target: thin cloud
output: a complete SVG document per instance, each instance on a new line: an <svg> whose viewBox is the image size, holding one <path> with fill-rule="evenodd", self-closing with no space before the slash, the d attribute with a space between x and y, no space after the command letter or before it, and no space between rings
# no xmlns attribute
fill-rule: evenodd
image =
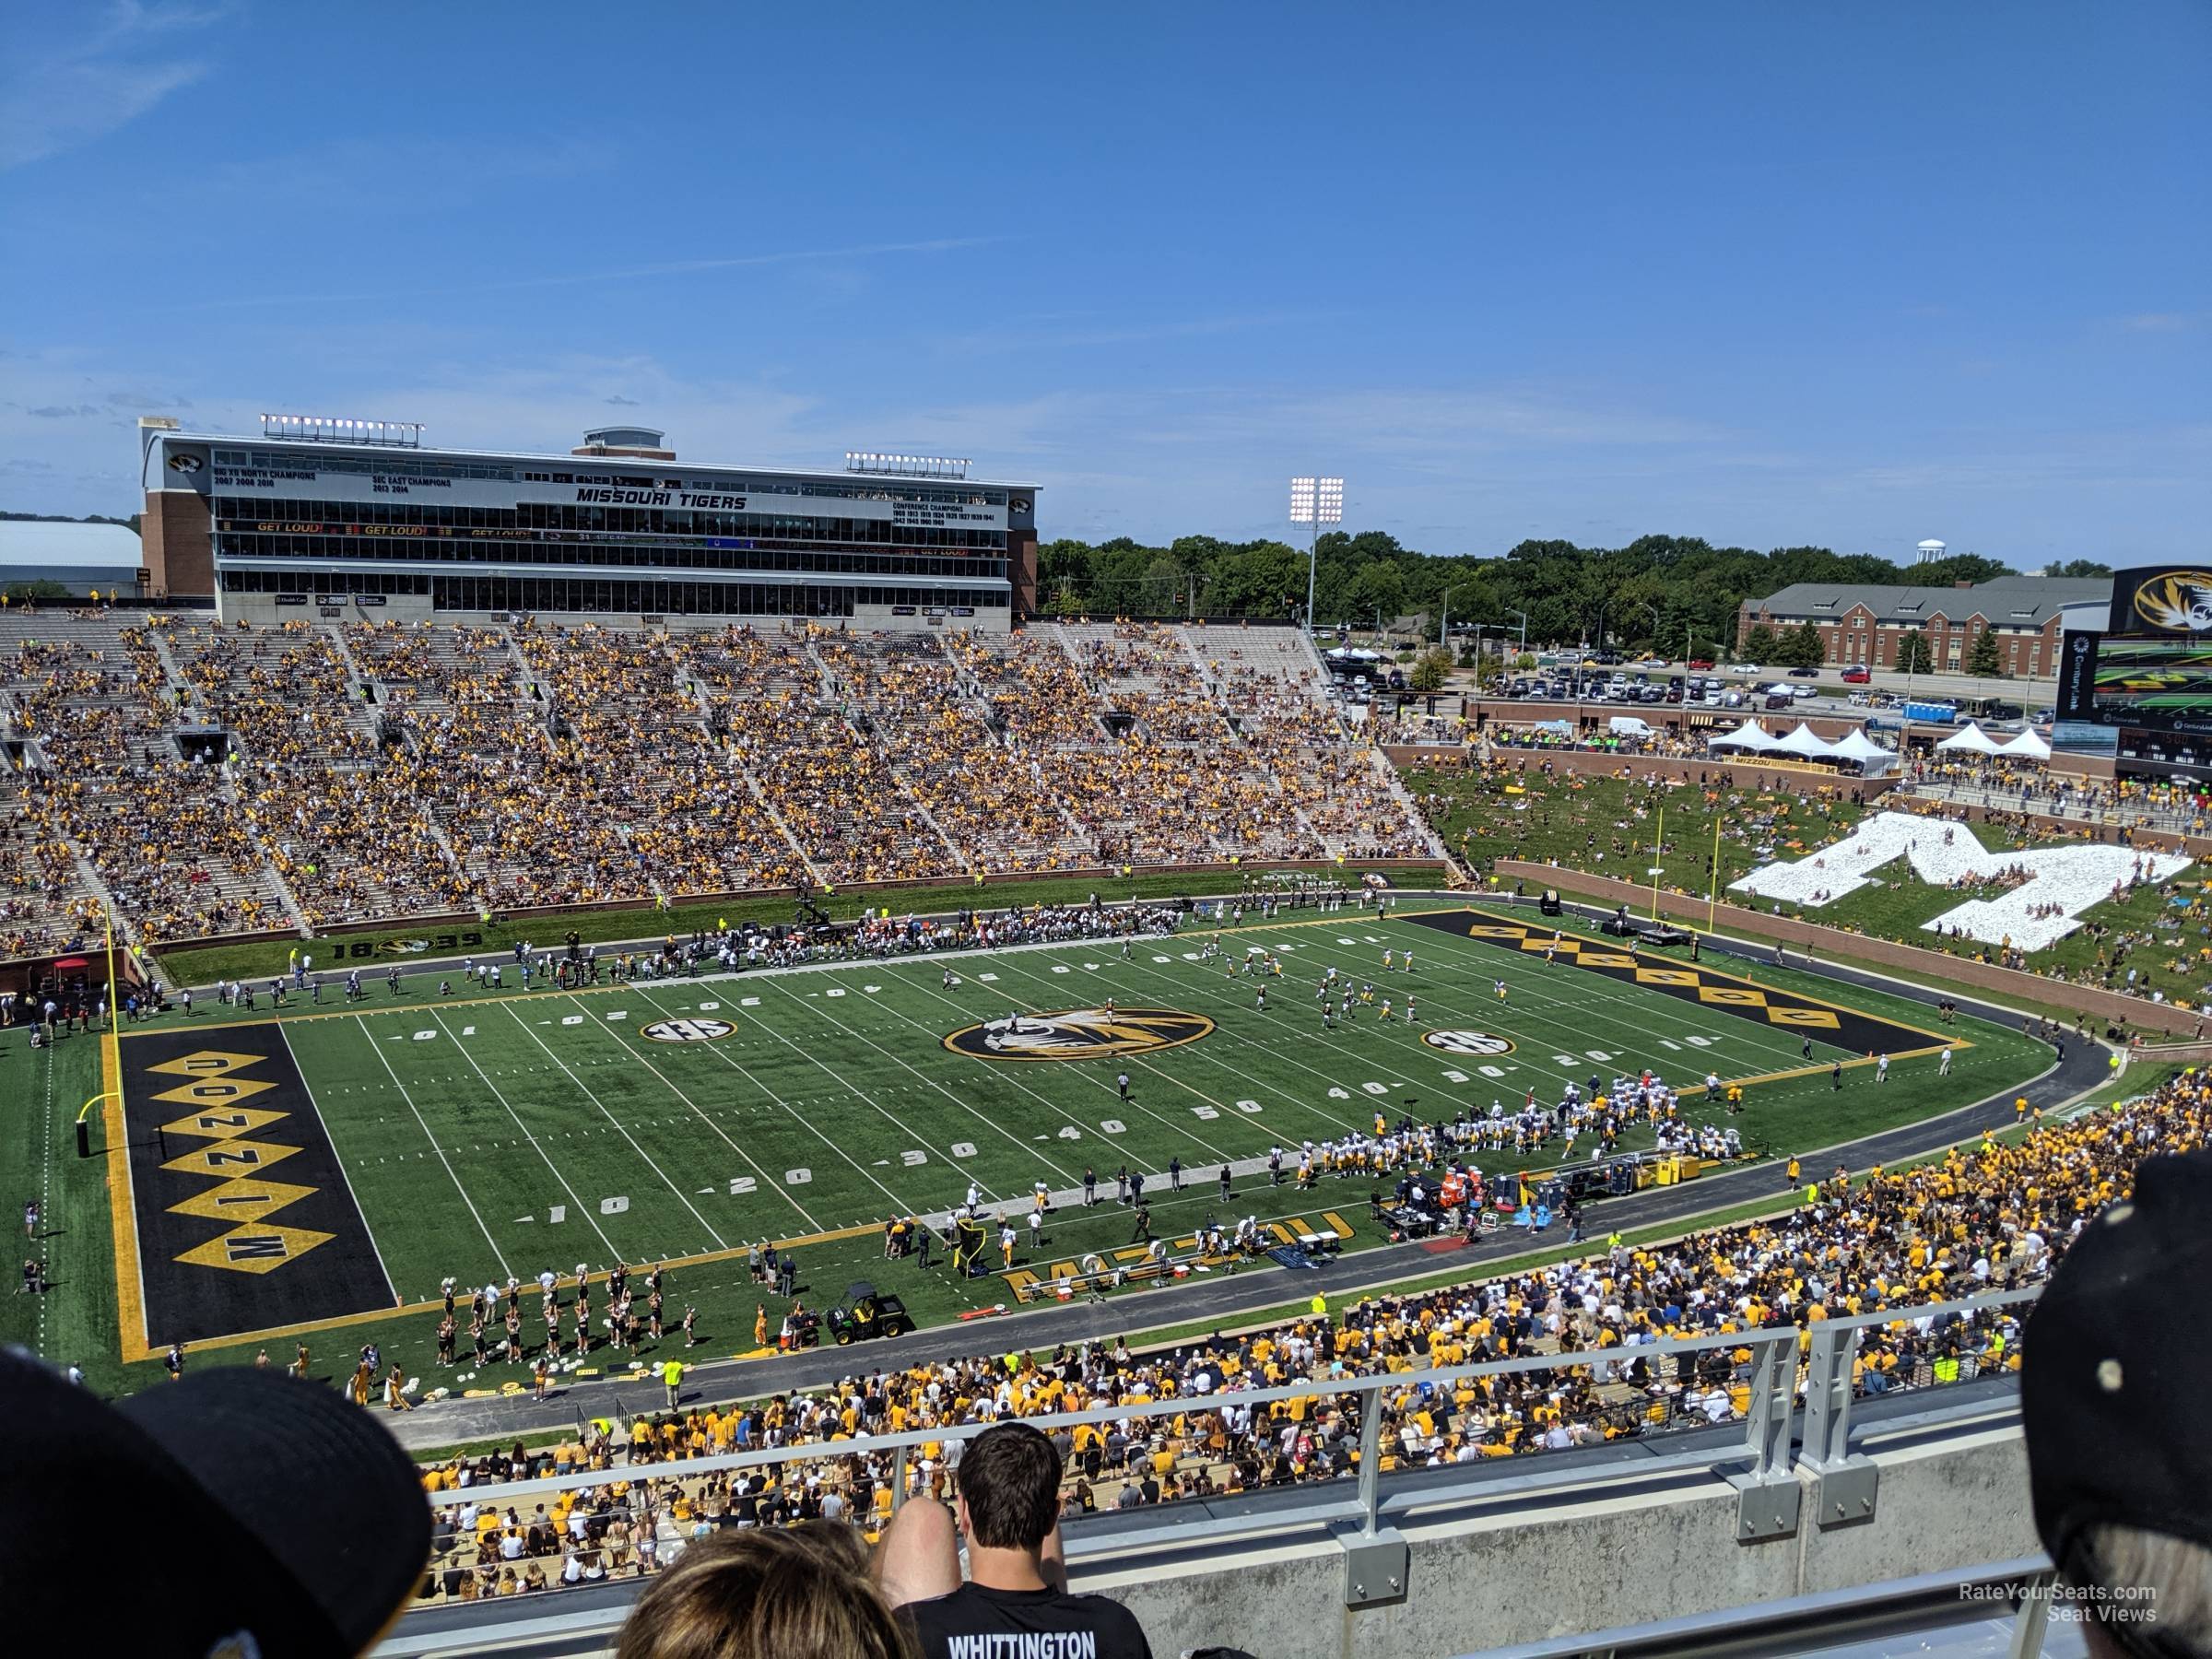
<svg viewBox="0 0 2212 1659"><path fill-rule="evenodd" d="M2188 332L2206 326L2212 319L2212 312L2171 312L2138 313L2119 318L2119 326L2125 331L2135 333L2170 334Z"/></svg>
<svg viewBox="0 0 2212 1659"><path fill-rule="evenodd" d="M144 55L169 38L206 29L229 13L227 6L198 8L151 6L123 0L109 9L105 22L89 36L60 50L40 54L12 53L8 71L0 75L0 171L18 168L91 143L123 127L207 74L211 65L198 59L158 59Z"/></svg>
<svg viewBox="0 0 2212 1659"><path fill-rule="evenodd" d="M809 262L961 251L1013 240L1006 236L991 235L868 244L841 248L796 250L759 254L683 260L588 272L557 274L430 289L417 288L333 293L239 296L150 309L171 312L201 312L300 304L360 303L393 299L449 298L690 275L721 270L765 267Z"/></svg>

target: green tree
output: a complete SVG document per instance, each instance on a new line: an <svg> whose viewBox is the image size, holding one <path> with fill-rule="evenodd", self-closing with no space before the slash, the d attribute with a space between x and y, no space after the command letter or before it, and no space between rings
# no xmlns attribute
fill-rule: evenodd
<svg viewBox="0 0 2212 1659"><path fill-rule="evenodd" d="M1975 638L1967 650L1964 664L1966 674L1981 677L2002 677L2004 674L1997 638L1993 629L1985 627Z"/></svg>
<svg viewBox="0 0 2212 1659"><path fill-rule="evenodd" d="M1423 650L1415 662L1408 675L1407 685L1412 691L1424 694L1441 691L1444 687L1452 666L1451 655L1440 647Z"/></svg>
<svg viewBox="0 0 2212 1659"><path fill-rule="evenodd" d="M1351 620L1356 624L1371 624L1379 614L1385 628L1402 612L1405 600L1405 579L1394 563L1377 562L1367 565L1353 581L1347 594Z"/></svg>
<svg viewBox="0 0 2212 1659"><path fill-rule="evenodd" d="M1754 625L1748 631L1739 654L1744 661L1761 665L1781 661L1781 642L1774 629L1764 622Z"/></svg>
<svg viewBox="0 0 2212 1659"><path fill-rule="evenodd" d="M1934 655L1924 631L1916 629L1903 636L1899 641L1896 665L1898 671L1917 674L1933 672Z"/></svg>
<svg viewBox="0 0 2212 1659"><path fill-rule="evenodd" d="M2113 573L2112 567L2105 563L2087 559L2076 559L2055 564L2048 568L2046 574L2053 577L2084 579L2109 576Z"/></svg>
<svg viewBox="0 0 2212 1659"><path fill-rule="evenodd" d="M1809 625L1800 625L1787 630L1781 638L1778 660L1792 667L1819 667L1826 653L1818 631Z"/></svg>

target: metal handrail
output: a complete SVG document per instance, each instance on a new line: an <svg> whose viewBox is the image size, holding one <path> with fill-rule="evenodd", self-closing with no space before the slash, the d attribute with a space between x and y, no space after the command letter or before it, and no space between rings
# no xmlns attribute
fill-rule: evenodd
<svg viewBox="0 0 2212 1659"><path fill-rule="evenodd" d="M1752 1349L1751 1408L1741 1421L1743 1434L1692 1459L1707 1465L1748 1460L1756 1475L1776 1477L1788 1467L1793 1405L1799 1392L1797 1356L1803 1331L1794 1324L1754 1331L1718 1333L1452 1366L1314 1380L1263 1388L1189 1394L1019 1418L1042 1430L1244 1406L1257 1408L1293 1399L1361 1397L1358 1497L1257 1514L1252 1520L1269 1530L1357 1517L1365 1535L1380 1529L1382 1410L1365 1408L1363 1397L1430 1384L1575 1368L1623 1368L1637 1359L1747 1347ZM717 1472L865 1457L973 1438L993 1424L980 1422L656 1462L626 1464L491 1485L457 1488L428 1495L433 1508L462 1501L503 1508L519 1500L606 1486L616 1481L685 1480ZM1817 1325L1801 1390L1807 1402L1821 1402L1822 1416L1808 1408L1806 1457L1841 1454L1849 1414L1831 1404L1838 1382L1847 1397L1855 1343L1841 1336L1871 1327L1970 1314L2034 1300L2041 1287L2028 1287L1925 1305L1842 1316ZM909 1463L903 1454L891 1485L894 1509L907 1497ZM1217 1534L1234 1527L1216 1520L1208 1527ZM1103 1546L1124 1547L1133 1540L1117 1537Z"/></svg>

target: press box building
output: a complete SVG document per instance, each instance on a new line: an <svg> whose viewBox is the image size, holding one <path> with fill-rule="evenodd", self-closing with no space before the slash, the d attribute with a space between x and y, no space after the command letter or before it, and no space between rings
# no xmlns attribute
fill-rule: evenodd
<svg viewBox="0 0 2212 1659"><path fill-rule="evenodd" d="M565 455L422 447L419 427L266 416L260 437L227 436L143 421L147 596L172 604L211 604L226 620L274 621L328 613L399 619L524 613L681 624L813 618L869 629L921 628L936 623L1003 630L1034 609L1036 579L1035 485L967 478L965 464L856 453L842 472L701 465L679 460L652 428L603 427Z"/></svg>

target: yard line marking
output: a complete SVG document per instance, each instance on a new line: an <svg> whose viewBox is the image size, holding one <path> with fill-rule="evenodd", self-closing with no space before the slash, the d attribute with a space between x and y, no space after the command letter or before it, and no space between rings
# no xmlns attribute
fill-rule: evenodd
<svg viewBox="0 0 2212 1659"><path fill-rule="evenodd" d="M614 1260L624 1259L592 1215L591 1209L551 1159L549 1156L504 1095L484 1074L482 1066L476 1066L477 1071L539 1155L556 1180L567 1194L578 1211L597 1234ZM433 1015L443 1027L443 1018L433 1011Z"/></svg>
<svg viewBox="0 0 2212 1659"><path fill-rule="evenodd" d="M822 1226L790 1193L784 1182L771 1179L768 1171L752 1159L712 1120L712 1116L664 1074L641 1050L635 1048L618 1032L610 1029L603 1022L587 1022L588 1029L594 1030L612 1042L627 1055L649 1071L676 1095L693 1114L697 1116L731 1147L754 1173L760 1182L760 1190L773 1189L780 1193L798 1214L818 1231ZM547 1047L547 1052L556 1064L574 1080L574 1073ZM601 1103L601 1110L619 1130L620 1125ZM573 999L578 995L576 991L562 994ZM636 994L638 987L633 983L629 988ZM707 1225L704 1217L700 1216L702 1225ZM712 1235L715 1231L709 1224L709 1230ZM694 1207L693 1212L697 1217L699 1213Z"/></svg>
<svg viewBox="0 0 2212 1659"><path fill-rule="evenodd" d="M1240 1034L1224 1030L1218 1026L1216 1035L1226 1036L1230 1042L1243 1046L1263 1048L1291 1065L1327 1084L1335 1086L1338 1074L1324 1071L1297 1058L1295 1053ZM1278 1085L1263 1085L1241 1071L1235 1074L1257 1087L1266 1087L1273 1092L1293 1100L1302 1110L1315 1113L1325 1121L1346 1127L1359 1127L1350 1120L1338 1116L1326 1109L1298 1100ZM1339 1064L1365 1063L1386 1076L1392 1076L1420 1087L1429 1087L1428 1081L1406 1073L1388 1064L1386 1060L1369 1054L1343 1056ZM1156 975L1180 986L1182 982L1171 973ZM1300 1007L1301 1004L1285 1003L1286 1011Z"/></svg>
<svg viewBox="0 0 2212 1659"><path fill-rule="evenodd" d="M385 1069L421 1128L432 1150L436 1152L471 1214L477 1220L504 1275L512 1278L512 1271L468 1194L413 1100L411 1093L391 1067L389 1061L374 1044L374 1038L368 1030L359 1015L355 1018L361 1023L362 1035Z"/></svg>
<svg viewBox="0 0 2212 1659"><path fill-rule="evenodd" d="M841 1021L825 1010L806 1010L818 1015L848 1035L865 1043L918 1079L922 1084L942 1095L1006 1139L1012 1141L1025 1152L1034 1156L1029 1145L1015 1135L888 1049ZM1045 1166L1071 1184L1076 1184L1076 1177L1046 1159ZM772 981L771 985L803 1008L805 1004L797 995ZM929 1029L901 1014L900 1019L916 1030L927 1032ZM1055 1112L1072 1124L1075 1120L1064 1110L1053 1106ZM1017 1084L1038 1100L1044 1100L1043 1097Z"/></svg>
<svg viewBox="0 0 2212 1659"><path fill-rule="evenodd" d="M790 1102L783 1100L735 1059L712 1043L700 1046L730 1066L756 1088L784 1110L825 1145L871 1182L893 1202L900 1215L914 1213L912 1206L900 1194L877 1178ZM839 1077L850 1092L869 1105L894 1126L900 1121L869 1099L865 1092L843 1077ZM776 1033L794 1052L833 1077L838 1077L830 1068L794 1043Z"/></svg>
<svg viewBox="0 0 2212 1659"><path fill-rule="evenodd" d="M406 1299L384 1262L374 1230L370 1227L367 1210L362 1206L344 1169L344 1161L329 1120L321 1111L304 1066L300 1062L280 1025L277 1030L309 1101L332 1146L334 1157L356 1212L362 1219L364 1232L368 1234L381 1272L393 1294L394 1306L403 1305Z"/></svg>
<svg viewBox="0 0 2212 1659"><path fill-rule="evenodd" d="M1230 1154L1194 1130L1184 1127L1133 1098L1125 1103L1155 1120L1168 1129L1204 1148L1213 1157L1232 1161ZM1134 1055L1123 1057L1143 1071L1196 1096L1224 1113L1234 1110L1208 1094L1161 1071L1140 1057ZM1076 1079L1092 1084L1120 1098L1118 1087L1101 1076L1090 1075L1078 1066ZM1052 989L1051 983L1025 971L1023 977L1034 980L1046 990ZM922 990L945 1001L940 993L931 991L925 982L918 982ZM1238 1076L1249 1084L1254 1081L1239 1072ZM1008 969L1020 971L1012 962ZM1284 1099L1295 1100L1285 1093ZM1279 1088L1273 1092L1283 1094Z"/></svg>

